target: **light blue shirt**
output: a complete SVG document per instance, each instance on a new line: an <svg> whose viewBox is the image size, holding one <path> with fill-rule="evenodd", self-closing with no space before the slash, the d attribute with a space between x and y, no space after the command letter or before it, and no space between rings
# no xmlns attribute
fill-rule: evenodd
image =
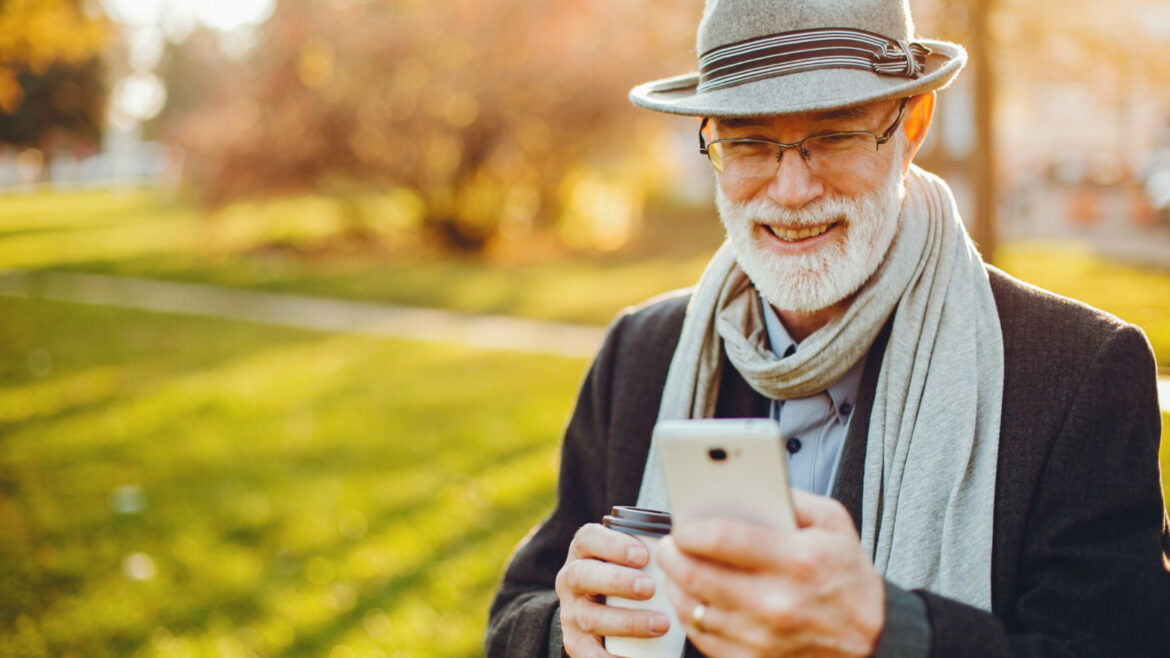
<svg viewBox="0 0 1170 658"><path fill-rule="evenodd" d="M828 497L831 493L858 390L865 360L864 355L851 369L825 391L807 397L771 402L770 413L772 418L779 421L788 459L789 479L793 487ZM800 347L790 336L770 304L762 301L765 326L771 350L782 359L796 352Z"/></svg>

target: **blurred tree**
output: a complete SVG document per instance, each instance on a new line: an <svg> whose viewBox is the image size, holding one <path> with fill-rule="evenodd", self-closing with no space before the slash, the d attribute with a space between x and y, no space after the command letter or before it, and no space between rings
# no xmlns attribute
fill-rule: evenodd
<svg viewBox="0 0 1170 658"><path fill-rule="evenodd" d="M998 100L1050 81L1075 81L1092 86L1101 99L1108 99L1118 110L1117 117L1123 133L1127 115L1124 111L1133 88L1166 89L1170 84L1170 57L1165 57L1165 44L1170 35L1170 13L1164 0L1117 0L1107 3L1078 0L914 0L914 11L920 32L964 43L969 48L973 103L974 153L957 156L945 153L930 154L927 166L944 174L958 170L971 177L975 207L974 236L987 260L993 259L997 241L998 167L1016 154L995 152ZM1069 141L1077 141L1077 135L1069 135ZM1088 125L1085 130L1102 129Z"/></svg>
<svg viewBox="0 0 1170 658"><path fill-rule="evenodd" d="M104 70L100 59L94 58L79 64L54 63L41 73L25 70L18 72L16 79L21 90L22 102L13 112L0 112L0 142L26 147L36 147L50 155L64 139L71 138L94 144L99 140L105 99Z"/></svg>
<svg viewBox="0 0 1170 658"><path fill-rule="evenodd" d="M475 0L316 3L305 0L284 0L264 28L262 45L225 76L225 85L200 109L172 119L171 140L185 149L185 172L211 202L272 191L331 188L343 179L408 187L424 202L424 229L450 247L480 249L506 221L530 226L549 225L567 195L559 184L573 166L612 167L645 148L645 115L629 107L625 94L634 83L694 67L690 44L702 0L681 3L664 0L500 0L488 3Z"/></svg>
<svg viewBox="0 0 1170 658"><path fill-rule="evenodd" d="M104 74L99 54L105 42L107 30L104 20L82 10L79 0L8 0L0 3L0 143L39 147L48 154L64 139L70 137L92 142L98 138L104 104Z"/></svg>

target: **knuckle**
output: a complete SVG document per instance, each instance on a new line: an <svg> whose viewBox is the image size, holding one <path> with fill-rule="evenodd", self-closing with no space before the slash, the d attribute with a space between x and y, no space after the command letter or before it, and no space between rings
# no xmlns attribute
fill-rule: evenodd
<svg viewBox="0 0 1170 658"><path fill-rule="evenodd" d="M742 637L743 641L746 646L760 652L765 651L775 645L775 636L768 627L751 627Z"/></svg>
<svg viewBox="0 0 1170 658"><path fill-rule="evenodd" d="M720 550L725 550L735 544L735 537L734 528L728 524L724 523L720 523L714 526L710 539L710 542L713 548Z"/></svg>
<svg viewBox="0 0 1170 658"><path fill-rule="evenodd" d="M607 594L623 594L631 587L627 587L627 575L617 570L613 570L608 573L606 578Z"/></svg>
<svg viewBox="0 0 1170 658"><path fill-rule="evenodd" d="M564 581L568 590L572 592L577 592L580 590L582 562L578 560L566 566L564 570Z"/></svg>
<svg viewBox="0 0 1170 658"><path fill-rule="evenodd" d="M629 636L636 633L641 625L640 620L634 615L627 614L622 616L620 623L620 627L622 634Z"/></svg>
<svg viewBox="0 0 1170 658"><path fill-rule="evenodd" d="M816 567L816 562L815 555L810 551L801 546L792 546L789 551L785 554L785 560L792 571L802 577L809 575Z"/></svg>
<svg viewBox="0 0 1170 658"><path fill-rule="evenodd" d="M558 575L558 578L562 587L567 593L575 595L580 592L581 576L581 571L584 565L579 559L567 564L566 564Z"/></svg>
<svg viewBox="0 0 1170 658"><path fill-rule="evenodd" d="M786 627L794 612L795 608L791 598L777 592L771 592L764 596L760 607L764 615L767 626L774 628L782 628Z"/></svg>
<svg viewBox="0 0 1170 658"><path fill-rule="evenodd" d="M586 639L579 634L574 632L572 635L566 635L564 639L563 645L567 653L572 657L584 656L586 652L584 645Z"/></svg>
<svg viewBox="0 0 1170 658"><path fill-rule="evenodd" d="M557 573L554 583L554 587L558 594L563 596L563 593L568 590L568 576L567 574L572 562L567 562Z"/></svg>
<svg viewBox="0 0 1170 658"><path fill-rule="evenodd" d="M827 509L829 513L839 518L849 518L849 513L845 506L839 500L832 498L826 498Z"/></svg>
<svg viewBox="0 0 1170 658"><path fill-rule="evenodd" d="M597 620L593 610L584 606L580 606L575 609L573 616L575 623L578 629L587 634L593 634L597 627Z"/></svg>
<svg viewBox="0 0 1170 658"><path fill-rule="evenodd" d="M570 544L569 554L578 557L588 553L587 549L589 534L589 525L587 524L577 529Z"/></svg>
<svg viewBox="0 0 1170 658"><path fill-rule="evenodd" d="M698 573L698 569L689 561L683 561L677 567L674 579L681 589L689 592L695 590L699 584L700 577Z"/></svg>

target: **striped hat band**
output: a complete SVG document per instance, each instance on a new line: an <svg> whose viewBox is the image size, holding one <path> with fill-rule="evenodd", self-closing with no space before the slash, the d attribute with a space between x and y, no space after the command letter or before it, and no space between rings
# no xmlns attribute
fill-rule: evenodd
<svg viewBox="0 0 1170 658"><path fill-rule="evenodd" d="M698 93L770 78L821 69L850 68L871 71L881 75L916 78L922 73L931 50L920 43L895 40L868 31L846 28L800 30L763 36L721 46L710 50L700 56Z"/></svg>

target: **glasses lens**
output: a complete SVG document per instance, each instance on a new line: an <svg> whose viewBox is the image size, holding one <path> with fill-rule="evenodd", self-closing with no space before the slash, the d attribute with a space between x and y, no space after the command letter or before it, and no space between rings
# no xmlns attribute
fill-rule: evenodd
<svg viewBox="0 0 1170 658"><path fill-rule="evenodd" d="M710 161L717 172L724 173L723 145L722 142L708 145L707 150L707 154Z"/></svg>
<svg viewBox="0 0 1170 658"><path fill-rule="evenodd" d="M764 142L738 141L736 142L719 142L712 145L711 150L713 163L718 171L727 175L739 177L765 177L774 174L778 163L776 145Z"/></svg>
<svg viewBox="0 0 1170 658"><path fill-rule="evenodd" d="M804 143L810 167L816 171L823 173L836 173L850 171L857 168L874 157L877 151L877 137L868 133L843 133L826 134L807 139Z"/></svg>

